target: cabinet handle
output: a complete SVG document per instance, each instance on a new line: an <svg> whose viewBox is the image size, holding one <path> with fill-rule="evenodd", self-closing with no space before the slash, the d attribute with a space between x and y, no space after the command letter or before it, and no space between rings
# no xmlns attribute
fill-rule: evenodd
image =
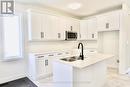
<svg viewBox="0 0 130 87"><path fill-rule="evenodd" d="M96 37L94 36L96 35L92 34L92 38Z"/></svg>
<svg viewBox="0 0 130 87"><path fill-rule="evenodd" d="M69 54L69 52L65 52L65 54Z"/></svg>
<svg viewBox="0 0 130 87"><path fill-rule="evenodd" d="M62 55L62 53L58 53L57 55Z"/></svg>
<svg viewBox="0 0 130 87"><path fill-rule="evenodd" d="M48 60L45 60L45 66L48 66Z"/></svg>
<svg viewBox="0 0 130 87"><path fill-rule="evenodd" d="M58 38L61 38L61 35L62 34L58 33Z"/></svg>
<svg viewBox="0 0 130 87"><path fill-rule="evenodd" d="M41 32L41 38L44 38L44 32Z"/></svg>
<svg viewBox="0 0 130 87"><path fill-rule="evenodd" d="M109 29L110 24L108 23L106 23L106 28Z"/></svg>
<svg viewBox="0 0 130 87"><path fill-rule="evenodd" d="M50 56L55 56L53 54L49 54L51 55L47 55Z"/></svg>
<svg viewBox="0 0 130 87"><path fill-rule="evenodd" d="M72 32L73 30L73 26L70 26L71 30Z"/></svg>
<svg viewBox="0 0 130 87"><path fill-rule="evenodd" d="M117 63L120 63L119 59L118 61L117 59Z"/></svg>
<svg viewBox="0 0 130 87"><path fill-rule="evenodd" d="M36 58L43 58L45 56L39 56Z"/></svg>

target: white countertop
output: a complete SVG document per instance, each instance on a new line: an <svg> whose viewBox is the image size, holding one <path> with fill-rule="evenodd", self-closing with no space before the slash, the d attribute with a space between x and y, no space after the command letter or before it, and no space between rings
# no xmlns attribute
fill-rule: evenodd
<svg viewBox="0 0 130 87"><path fill-rule="evenodd" d="M84 60L78 60L71 62L61 60L59 59L54 61L58 62L70 65L70 66L81 69L86 67L97 63L108 59L114 57L114 55L102 54L97 53L95 54L94 54L88 57L85 57Z"/></svg>

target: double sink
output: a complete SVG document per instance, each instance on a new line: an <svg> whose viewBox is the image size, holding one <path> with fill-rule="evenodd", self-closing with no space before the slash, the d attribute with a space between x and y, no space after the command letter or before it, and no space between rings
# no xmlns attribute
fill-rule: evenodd
<svg viewBox="0 0 130 87"><path fill-rule="evenodd" d="M81 60L81 57L75 56L71 57L61 59L61 60L69 62L73 62L77 60Z"/></svg>

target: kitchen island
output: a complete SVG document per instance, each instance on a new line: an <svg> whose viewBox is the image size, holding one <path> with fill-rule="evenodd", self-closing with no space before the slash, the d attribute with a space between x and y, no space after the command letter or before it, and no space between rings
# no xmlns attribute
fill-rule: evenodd
<svg viewBox="0 0 130 87"><path fill-rule="evenodd" d="M87 57L83 60L69 61L59 60L55 60L53 63L53 75L54 87L102 87L106 81L107 71L107 66L106 61L110 58L114 57L113 55L99 54L95 54Z"/></svg>

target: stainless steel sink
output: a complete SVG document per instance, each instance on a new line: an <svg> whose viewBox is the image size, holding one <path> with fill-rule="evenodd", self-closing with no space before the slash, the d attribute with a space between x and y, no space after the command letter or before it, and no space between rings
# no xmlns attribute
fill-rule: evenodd
<svg viewBox="0 0 130 87"><path fill-rule="evenodd" d="M71 62L78 60L82 59L80 58L82 57L72 56L74 57L70 57L61 59L61 60Z"/></svg>

